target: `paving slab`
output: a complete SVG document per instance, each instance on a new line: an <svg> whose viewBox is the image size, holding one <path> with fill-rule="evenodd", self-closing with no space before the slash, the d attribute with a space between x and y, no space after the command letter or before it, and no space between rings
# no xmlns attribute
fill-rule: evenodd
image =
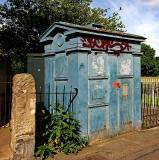
<svg viewBox="0 0 159 160"><path fill-rule="evenodd" d="M8 157L10 157L12 153L11 154L10 143L10 131L9 127L5 128L0 128L0 160L5 160L10 158Z"/></svg>
<svg viewBox="0 0 159 160"><path fill-rule="evenodd" d="M108 139L96 141L96 142L92 144L85 148L76 155L72 154L66 155L62 153L59 153L55 155L54 160L159 160L159 127L154 128L135 132L133 132L121 135ZM10 144L10 133L9 128L3 128L5 129L0 129L0 160L4 160L9 159L7 158L11 156L11 152L9 144ZM40 158L35 158L38 159Z"/></svg>
<svg viewBox="0 0 159 160"><path fill-rule="evenodd" d="M54 159L57 160L159 160L159 126L155 128L149 129L136 132L133 132L121 135L118 136L110 139L104 140L99 141L94 144L91 145L81 151L76 155L67 155L60 153L56 155Z"/></svg>

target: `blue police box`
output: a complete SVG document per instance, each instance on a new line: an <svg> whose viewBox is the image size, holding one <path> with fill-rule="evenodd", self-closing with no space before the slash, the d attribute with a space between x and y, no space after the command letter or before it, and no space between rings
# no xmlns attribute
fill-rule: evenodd
<svg viewBox="0 0 159 160"><path fill-rule="evenodd" d="M90 139L94 139L108 137L141 128L141 84L140 80L141 74L140 58L141 54L141 44L146 38L136 35L119 32L114 32L103 29L103 26L93 24L86 26L77 25L63 22L56 22L44 32L40 41L44 43L44 55L43 53L45 64L45 91L48 92L47 87L49 84L50 88L50 92L55 92L56 85L62 90L64 85L68 87L73 86L73 88L78 88L78 95L75 100L74 109L76 119L80 120L81 130L81 135L89 137ZM50 95L49 99L51 104L53 102L54 96Z"/></svg>

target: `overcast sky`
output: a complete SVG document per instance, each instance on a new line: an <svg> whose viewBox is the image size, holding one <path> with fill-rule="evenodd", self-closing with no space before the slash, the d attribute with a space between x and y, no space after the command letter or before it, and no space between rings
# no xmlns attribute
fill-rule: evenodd
<svg viewBox="0 0 159 160"><path fill-rule="evenodd" d="M150 45L156 50L156 56L159 56L159 0L93 0L93 2L91 5L91 7L107 8L110 8L112 12L115 11L117 11L118 12L120 7L122 7L122 11L120 11L120 14L122 18L122 20L126 27L126 29L128 33L137 34L143 36L144 36L147 38L146 43ZM0 0L0 3L2 3L7 0Z"/></svg>
<svg viewBox="0 0 159 160"><path fill-rule="evenodd" d="M118 13L119 8L122 7L122 11L120 13L122 20L126 27L127 32L130 33L137 34L143 36L147 38L146 43L150 45L156 50L156 56L159 56L159 0L94 0L94 1L91 6L94 7L107 8L111 8L112 11L117 11Z"/></svg>

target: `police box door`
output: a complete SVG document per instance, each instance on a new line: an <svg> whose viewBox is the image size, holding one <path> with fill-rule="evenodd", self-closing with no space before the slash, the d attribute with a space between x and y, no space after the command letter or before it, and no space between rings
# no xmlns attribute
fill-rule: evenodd
<svg viewBox="0 0 159 160"><path fill-rule="evenodd" d="M118 58L118 81L120 85L118 92L118 99L119 117L119 121L120 129L124 131L130 130L132 127L134 111L133 110L133 73L133 58L131 54L120 54L120 55Z"/></svg>
<svg viewBox="0 0 159 160"><path fill-rule="evenodd" d="M133 92L132 94L133 89L132 86L133 86L132 82L132 78L128 78L124 79L119 79L120 86L119 91L119 115L120 119L119 117L120 128L125 130L127 126L132 126L133 116L133 104L132 106L133 102L132 100L133 98Z"/></svg>

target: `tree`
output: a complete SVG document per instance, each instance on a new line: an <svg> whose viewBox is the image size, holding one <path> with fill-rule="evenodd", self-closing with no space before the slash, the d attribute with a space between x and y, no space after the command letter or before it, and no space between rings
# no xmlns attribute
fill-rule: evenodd
<svg viewBox="0 0 159 160"><path fill-rule="evenodd" d="M158 61L159 61L155 56L155 51L152 47L151 49L151 46L143 43L141 46L141 50L143 53L142 57L141 58L141 72L142 76L155 76L159 75L159 65Z"/></svg>
<svg viewBox="0 0 159 160"><path fill-rule="evenodd" d="M6 0L5 5L0 4L0 43L1 57L5 58L10 60L12 65L16 68L17 61L23 63L18 65L24 67L23 62L25 61L27 53L36 52L41 52L42 48L39 43L39 37L53 22L58 21L63 21L77 24L84 25L91 23L103 24L107 30L124 31L124 26L120 20L120 17L118 13L114 13L110 14L109 9L93 8L93 10L90 6L92 0Z"/></svg>

